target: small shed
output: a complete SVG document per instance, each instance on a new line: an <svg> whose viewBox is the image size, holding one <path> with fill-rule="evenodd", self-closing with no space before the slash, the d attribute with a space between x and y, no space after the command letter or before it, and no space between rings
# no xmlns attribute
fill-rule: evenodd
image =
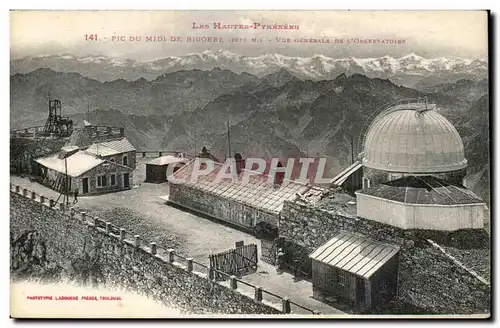
<svg viewBox="0 0 500 328"><path fill-rule="evenodd" d="M368 311L388 303L397 295L399 262L399 246L375 241L368 237L347 233L340 233L313 252L310 256L312 263L312 271L313 293L314 297L323 300L332 299L336 302L347 304L360 311Z"/></svg>
<svg viewBox="0 0 500 328"><path fill-rule="evenodd" d="M167 171L169 166L173 166L173 169L169 172L170 174L177 171L181 167L189 161L186 158L169 155L165 155L154 159L147 163L146 164L146 182L155 183L162 183L167 182Z"/></svg>

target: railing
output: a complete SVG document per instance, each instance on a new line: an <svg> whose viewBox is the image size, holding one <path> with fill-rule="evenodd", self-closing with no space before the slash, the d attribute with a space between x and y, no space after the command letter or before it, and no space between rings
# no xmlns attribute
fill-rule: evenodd
<svg viewBox="0 0 500 328"><path fill-rule="evenodd" d="M97 230L112 236L134 247L141 247L153 256L159 256L174 265L180 266L189 272L231 289L253 299L256 302L264 304L275 308L286 314L294 313L295 314L321 314L321 313L308 308L290 300L290 299L276 294L231 275L196 261L192 258L178 254L173 248L161 246L147 240L138 235L134 234L107 221L88 215L86 211L78 211L73 207L68 206L63 203L24 188L14 184L10 183L10 191L28 198L50 208L61 211L72 218L78 219L84 223L94 226ZM226 277L225 281L215 282L215 273ZM254 295L247 295L252 292Z"/></svg>
<svg viewBox="0 0 500 328"><path fill-rule="evenodd" d="M73 130L78 131L86 131L89 137L94 138L103 137L124 136L124 128L122 127L104 126L97 126L91 125L93 126L89 126L82 128L76 128Z"/></svg>
<svg viewBox="0 0 500 328"><path fill-rule="evenodd" d="M12 137L25 138L42 138L40 137L46 138L50 137L51 138L56 138L57 136L56 134L52 133L44 132L44 126L36 126L34 127L30 127L21 129L13 130L10 131L10 136Z"/></svg>
<svg viewBox="0 0 500 328"><path fill-rule="evenodd" d="M192 156L185 154L186 153L181 151L163 150L136 150L137 157L148 158L150 157L153 158L169 155L177 157L190 158L192 158Z"/></svg>

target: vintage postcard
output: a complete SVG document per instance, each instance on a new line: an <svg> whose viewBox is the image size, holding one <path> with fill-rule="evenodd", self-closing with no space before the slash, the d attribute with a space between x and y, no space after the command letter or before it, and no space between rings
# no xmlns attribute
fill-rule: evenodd
<svg viewBox="0 0 500 328"><path fill-rule="evenodd" d="M12 318L245 318L446 317L489 318L491 314L490 159L490 110L488 41L489 11L136 11L41 11L11 10L10 15L10 313Z"/></svg>

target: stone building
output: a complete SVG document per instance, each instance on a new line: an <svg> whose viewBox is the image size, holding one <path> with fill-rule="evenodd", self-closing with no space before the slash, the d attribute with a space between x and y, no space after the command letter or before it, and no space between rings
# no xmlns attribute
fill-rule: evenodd
<svg viewBox="0 0 500 328"><path fill-rule="evenodd" d="M71 193L77 188L80 195L90 195L122 190L131 188L133 179L133 168L108 160L79 149L75 146L72 147L63 147L59 153L46 157L40 158L35 161L37 164L37 179L43 184L59 192L63 193L67 192Z"/></svg>

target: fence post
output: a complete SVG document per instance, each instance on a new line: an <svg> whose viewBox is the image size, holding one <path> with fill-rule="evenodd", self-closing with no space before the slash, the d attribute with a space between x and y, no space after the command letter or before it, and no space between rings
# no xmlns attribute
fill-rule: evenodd
<svg viewBox="0 0 500 328"><path fill-rule="evenodd" d="M174 249L167 249L168 256L169 258L169 262L172 263L175 261L175 256Z"/></svg>
<svg viewBox="0 0 500 328"><path fill-rule="evenodd" d="M120 239L122 242L125 238L125 236L126 232L124 228L120 228Z"/></svg>
<svg viewBox="0 0 500 328"><path fill-rule="evenodd" d="M290 300L287 298L283 298L282 301L282 312L286 314L289 314L291 311L291 307Z"/></svg>
<svg viewBox="0 0 500 328"><path fill-rule="evenodd" d="M146 152L143 152L142 155L143 159L146 155Z"/></svg>
<svg viewBox="0 0 500 328"><path fill-rule="evenodd" d="M150 251L151 255L156 255L157 251L157 244L155 242L151 242L150 245Z"/></svg>
<svg viewBox="0 0 500 328"><path fill-rule="evenodd" d="M135 235L134 238L134 245L135 247L139 247L140 245L140 235Z"/></svg>
<svg viewBox="0 0 500 328"><path fill-rule="evenodd" d="M64 203L60 203L59 205L60 211L64 211L65 210Z"/></svg>
<svg viewBox="0 0 500 328"><path fill-rule="evenodd" d="M162 155L162 152L160 150L159 152L159 157L163 156Z"/></svg>
<svg viewBox="0 0 500 328"><path fill-rule="evenodd" d="M186 259L187 263L187 270L188 272L192 272L193 270L193 258L188 258Z"/></svg>
<svg viewBox="0 0 500 328"><path fill-rule="evenodd" d="M19 185L16 185L15 188L16 193L19 193L20 192L20 188Z"/></svg>
<svg viewBox="0 0 500 328"><path fill-rule="evenodd" d="M36 194L33 190L31 193L31 199L34 200L36 199Z"/></svg>
<svg viewBox="0 0 500 328"><path fill-rule="evenodd" d="M262 302L263 296L262 289L263 288L259 286L255 286L255 293L254 300L257 302Z"/></svg>
<svg viewBox="0 0 500 328"><path fill-rule="evenodd" d="M236 278L233 274L231 277L230 275L230 288L234 290L238 289L237 288L237 283Z"/></svg>
<svg viewBox="0 0 500 328"><path fill-rule="evenodd" d="M49 200L49 204L51 208L54 207L54 201L55 200L51 199Z"/></svg>
<svg viewBox="0 0 500 328"><path fill-rule="evenodd" d="M215 277L215 273L213 268L211 267L209 267L208 277L210 281L212 281L215 279L214 275Z"/></svg>
<svg viewBox="0 0 500 328"><path fill-rule="evenodd" d="M44 204L45 200L45 196L41 195L40 196L40 203L43 204Z"/></svg>
<svg viewBox="0 0 500 328"><path fill-rule="evenodd" d="M23 193L22 191L23 196L25 196L26 198L27 194L27 189L25 188L23 188Z"/></svg>
<svg viewBox="0 0 500 328"><path fill-rule="evenodd" d="M105 228L106 232L106 234L109 234L111 231L111 224L110 222L106 222Z"/></svg>

